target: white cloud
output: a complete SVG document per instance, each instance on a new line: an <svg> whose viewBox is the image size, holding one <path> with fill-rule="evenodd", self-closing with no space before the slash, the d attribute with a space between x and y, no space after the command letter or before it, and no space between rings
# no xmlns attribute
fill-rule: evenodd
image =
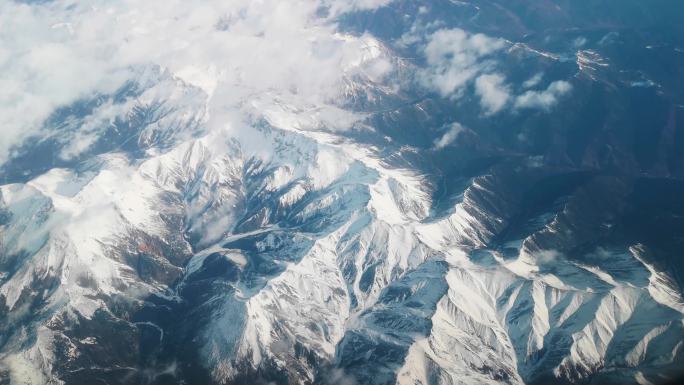
<svg viewBox="0 0 684 385"><path fill-rule="evenodd" d="M427 68L418 72L419 81L425 86L438 92L443 96L458 96L462 89L480 73L491 67L493 63L486 58L506 45L502 39L492 38L482 34L470 34L460 29L440 29L429 36L424 51L427 62Z"/></svg>
<svg viewBox="0 0 684 385"><path fill-rule="evenodd" d="M557 104L560 97L568 93L573 89L570 83L566 81L556 81L551 83L546 90L538 91L527 91L516 98L515 104L515 108L521 109L528 108L538 108L548 110Z"/></svg>
<svg viewBox="0 0 684 385"><path fill-rule="evenodd" d="M357 10L365 10L374 9L388 5L392 0L346 0L342 1L340 0L332 0L330 1L323 1L324 4L330 6L330 7L334 14L344 13Z"/></svg>
<svg viewBox="0 0 684 385"><path fill-rule="evenodd" d="M457 122L453 122L448 131L441 137L435 141L434 145L436 149L442 149L447 146L453 143L461 133L465 130L463 126Z"/></svg>
<svg viewBox="0 0 684 385"><path fill-rule="evenodd" d="M357 381L349 374L345 373L343 369L334 369L330 372L328 381L333 384L342 385L358 385Z"/></svg>
<svg viewBox="0 0 684 385"><path fill-rule="evenodd" d="M128 112L132 106L128 103L114 104L109 101L98 107L94 110L92 114L85 118L81 123L81 127L65 146L60 153L61 159L71 159L79 155L88 149L98 138L101 135L103 127L109 127L117 117L122 116Z"/></svg>
<svg viewBox="0 0 684 385"><path fill-rule="evenodd" d="M212 106L225 111L247 104L253 95L289 98L300 105L330 105L341 92L345 80L367 70L375 77L381 77L392 68L383 58L377 42L370 36L354 37L338 33L333 18L344 12L386 5L391 0L304 0L295 2L236 0L229 1L213 0L125 0L114 2L99 0L56 0L34 4L22 4L11 1L0 1L0 165L8 158L10 149L30 135L40 133L43 122L57 107L68 105L79 99L113 92L137 74L134 69L141 66L158 65L212 95L220 94L222 99L212 101ZM327 8L328 12L321 16L320 8ZM84 145L91 139L83 136Z"/></svg>
<svg viewBox="0 0 684 385"><path fill-rule="evenodd" d="M535 259L538 264L548 264L556 262L563 257L563 254L556 250L550 249L546 250L541 250L534 254Z"/></svg>
<svg viewBox="0 0 684 385"><path fill-rule="evenodd" d="M543 79L544 74L541 72L539 72L524 82L523 83L523 88L527 89L530 88L537 86Z"/></svg>
<svg viewBox="0 0 684 385"><path fill-rule="evenodd" d="M505 83L505 78L499 74L486 74L478 77L475 82L475 92L480 98L481 105L487 114L493 114L498 112L504 108L510 98L510 93L509 88Z"/></svg>
<svg viewBox="0 0 684 385"><path fill-rule="evenodd" d="M580 36L573 41L573 46L578 49L582 47L587 44L587 39L584 37Z"/></svg>
<svg viewBox="0 0 684 385"><path fill-rule="evenodd" d="M474 83L474 90L486 115L491 115L502 111L509 105L517 109L536 108L548 110L556 104L560 97L571 91L571 85L566 81L555 81L545 90L529 90L519 95L511 94L511 87L507 82L505 76L496 72L497 62L492 56L507 45L504 40L487 36L483 34L472 34L460 29L440 29L424 37L420 33L428 27L415 23L410 32L401 37L400 44L409 45L425 42L423 50L427 65L417 71L417 80L427 89L438 92L441 96L455 99L461 97L469 86ZM520 85L525 89L535 87L543 80L544 74L538 73Z"/></svg>

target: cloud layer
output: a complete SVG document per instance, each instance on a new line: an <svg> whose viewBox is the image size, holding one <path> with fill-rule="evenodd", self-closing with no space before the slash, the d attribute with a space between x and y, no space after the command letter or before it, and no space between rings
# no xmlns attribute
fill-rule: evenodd
<svg viewBox="0 0 684 385"><path fill-rule="evenodd" d="M556 105L562 96L570 92L573 87L566 81L554 81L546 89L536 90L530 89L537 86L543 81L543 74L538 73L517 87L510 84L502 73L498 72L500 65L497 55L508 43L503 40L480 34L471 34L461 29L440 29L420 37L421 26L415 25L411 32L402 38L403 44L423 44L422 49L426 63L425 67L418 70L417 75L418 82L427 89L436 92L441 96L456 99L461 98L472 86L472 92L478 97L484 114L488 116L501 112L507 108L516 110L533 108L547 110ZM518 96L513 92L514 87L527 90Z"/></svg>
<svg viewBox="0 0 684 385"><path fill-rule="evenodd" d="M393 67L382 44L370 35L352 36L339 33L334 22L339 15L347 12L384 6L392 0L304 0L295 2L236 0L159 0L110 2L102 0L57 0L36 3L0 2L0 165L12 156L12 149L31 135L59 135L58 128L45 125L46 118L58 108L80 100L113 93L128 81L140 77L146 67L158 66L180 80L197 87L208 95L207 128L238 126L246 117L257 111L273 124L286 121L299 127L327 125L332 129L346 129L360 117L339 108L339 100L349 79L361 75L379 83ZM514 90L521 88L510 83L500 69L497 57L508 44L503 40L458 29L439 29L430 33L418 28L406 40L420 45L426 64L415 73L419 84L447 98L457 98L470 91L479 99L485 117L508 109L550 109L572 89L569 83L559 80L543 87L541 74L527 81L517 96ZM103 127L127 111L128 106L104 105L78 131L75 142L63 151L63 157L74 156L94 142Z"/></svg>
<svg viewBox="0 0 684 385"><path fill-rule="evenodd" d="M493 53L503 48L505 44L502 40L488 37L482 34L469 34L465 31L460 29L440 29L429 36L424 51L428 67L418 73L419 80L426 86L435 90L445 97L459 94L466 85L480 73L488 69L493 63L486 58Z"/></svg>
<svg viewBox="0 0 684 385"><path fill-rule="evenodd" d="M184 81L202 88L210 95L220 94L217 110L225 110L241 104L255 95L273 95L294 100L303 105L332 104L345 78L361 72L367 64L375 76L382 76L389 66L372 63L377 57L369 57L369 46L378 46L371 36L355 37L339 34L333 21L341 13L385 5L390 0L305 0L296 2L235 0L231 1L205 0L159 0L110 2L101 0L57 0L32 4L7 1L0 3L0 152L0 164L10 156L11 148L29 136L41 132L45 119L58 107L68 105L80 99L113 92L133 77L140 66L159 65Z"/></svg>
<svg viewBox="0 0 684 385"><path fill-rule="evenodd" d="M534 90L527 91L516 98L515 103L515 108L537 108L545 110L548 110L559 102L559 98L569 93L572 89L571 84L566 81L554 81L545 90L533 91Z"/></svg>

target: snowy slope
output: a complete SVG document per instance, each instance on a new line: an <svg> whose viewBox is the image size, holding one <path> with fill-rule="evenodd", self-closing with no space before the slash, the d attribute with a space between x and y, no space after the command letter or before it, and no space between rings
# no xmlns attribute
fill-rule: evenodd
<svg viewBox="0 0 684 385"><path fill-rule="evenodd" d="M267 125L260 128L264 146L272 146L267 159L253 153L236 138L211 133L153 151L134 161L125 154L98 155L93 165L82 171L55 168L24 183L3 186L3 266L2 297L9 323L2 358L13 380L30 370L37 382L60 375L51 358L67 343L69 354L59 360L76 360L100 335L92 335L77 340L60 329L65 322L77 328L103 311L131 326L130 334L152 326L164 330L152 321L135 321L113 309L116 297L125 297L132 313L151 295L173 302L193 301L191 311L201 315L191 331L203 365L219 383L281 376L292 384L332 381L413 384L521 383L552 377L574 382L624 367L636 378L643 372L673 365L681 360L684 303L675 282L644 259L645 247L638 245L610 257L600 250L587 263L572 262L556 250L534 251L535 237L562 237L566 211L560 211L546 226L521 241L518 256L506 257L486 247L505 222L494 176L473 179L459 202L443 216L430 219L431 187L419 173L385 164L372 147L364 148L334 134ZM200 282L219 278L222 285L206 287L206 294L190 293Z"/></svg>
<svg viewBox="0 0 684 385"><path fill-rule="evenodd" d="M609 174L584 167L595 160L585 154L580 167L572 163L573 151L548 150L547 158L511 141L513 134L465 128L454 105L483 69L495 68L493 56L517 44L455 29L431 35L430 39L456 39L465 49L434 53L441 74L463 76L464 88L447 95L426 91L422 59L402 57L418 37L408 30L392 48L369 33L349 33L315 17L331 17L350 11L337 2L297 4L293 27L276 11L269 25L258 17L271 2L235 10L226 5L225 15L209 27L190 20L185 32L199 42L205 27L234 39L236 47L208 44L227 49L210 67L177 66L165 53L154 52L157 64L126 63L128 80L117 88L57 109L47 118L46 129L16 148L2 168L4 181L0 189L0 384L213 384L421 384L655 384L675 378L684 360L684 300L676 253L646 236L648 220L667 217L638 199L640 172ZM592 87L607 66L583 49L576 57L582 77L573 85L580 92ZM532 114L545 129L560 124L543 114L565 94L550 86L520 93L550 103ZM286 58L282 47L258 39L281 34L303 60L273 64L265 58ZM150 24L150 33L134 23L130 33L160 37L172 32L165 23ZM514 135L523 142L536 126L517 110L510 120L530 131ZM492 114L477 107L487 98L464 98L461 103L481 119ZM174 50L203 58L207 52L179 39ZM544 70L558 59L544 55L532 64ZM382 2L354 2L349 9L376 9ZM251 60L233 55L256 44ZM553 145L568 140L555 131L548 135ZM516 64L530 61L527 50ZM448 5L472 9L469 2Z"/></svg>

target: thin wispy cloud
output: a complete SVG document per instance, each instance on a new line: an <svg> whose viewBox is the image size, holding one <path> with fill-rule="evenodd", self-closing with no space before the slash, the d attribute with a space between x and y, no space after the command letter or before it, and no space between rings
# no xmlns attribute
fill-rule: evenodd
<svg viewBox="0 0 684 385"><path fill-rule="evenodd" d="M434 145L435 149L439 150L444 148L452 144L465 129L459 122L455 122L450 125L448 129L440 138L435 141Z"/></svg>
<svg viewBox="0 0 684 385"><path fill-rule="evenodd" d="M531 90L524 93L516 97L515 104L516 109L536 108L546 110L548 110L557 104L561 97L569 93L573 89L570 83L566 81L554 81L546 89L537 91Z"/></svg>
<svg viewBox="0 0 684 385"><path fill-rule="evenodd" d="M523 88L528 89L536 86L543 80L544 74L540 72L534 75L527 80L523 82Z"/></svg>

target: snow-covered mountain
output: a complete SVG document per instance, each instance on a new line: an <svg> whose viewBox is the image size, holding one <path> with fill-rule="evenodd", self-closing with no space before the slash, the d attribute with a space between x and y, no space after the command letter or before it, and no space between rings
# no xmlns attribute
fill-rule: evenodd
<svg viewBox="0 0 684 385"><path fill-rule="evenodd" d="M136 10L128 3L108 9L55 2L2 6L37 24L67 30L63 48L82 53L94 38L71 38L114 28L101 46L117 45L114 67L95 53L91 58L105 79L122 76L118 84L85 88L66 103L38 93L34 102L53 107L38 128L9 135L0 188L0 384L443 384L661 384L678 379L684 366L684 266L681 261L684 210L682 162L682 72L670 75L670 85L658 80L663 71L652 62L635 63L623 57L627 37L663 45L646 50L676 50L679 39L649 25L635 25L631 15L585 21L583 6L564 1L499 3L484 0L463 2L305 1L285 8L272 1L194 4L171 11L153 2ZM550 24L576 26L535 37ZM148 45L168 35L171 49ZM670 56L678 69L684 68L680 51ZM22 117L2 121L6 124L33 124ZM656 11L651 18L668 25Z"/></svg>

